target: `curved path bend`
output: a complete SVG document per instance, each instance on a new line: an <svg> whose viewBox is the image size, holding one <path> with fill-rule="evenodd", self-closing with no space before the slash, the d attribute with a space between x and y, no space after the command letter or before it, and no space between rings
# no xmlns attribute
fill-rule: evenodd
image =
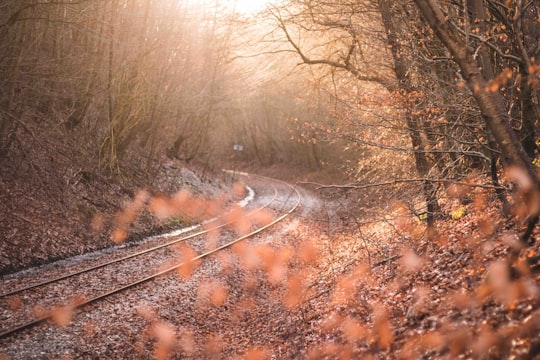
<svg viewBox="0 0 540 360"><path fill-rule="evenodd" d="M124 296L130 298L140 292L144 294L148 286L159 292L158 278L174 279L178 280L178 276L170 276L189 263L200 261L258 234L285 219L298 208L302 200L300 193L295 187L280 181L253 175L241 174L247 184L255 190L255 201L244 214L251 215L270 208L274 219L240 236L235 236L228 223L224 221L214 226L205 225L205 230L189 232L183 235L158 237L150 245L146 244L143 249L130 249L129 253L111 254L107 253L97 260L91 257L91 263L99 262L90 266L84 260L68 271L53 270L49 274L41 269L33 271L26 271L19 276L18 283L0 283L0 349L11 355L18 344L27 350L16 350L26 352L32 346L16 341L21 338L32 342L50 332L63 331L58 325L67 326L70 322L77 322L77 317L93 317L92 312L112 301L120 305ZM193 251L191 258L179 262L177 246L187 242ZM219 241L208 251L207 232L215 232L217 229L220 234ZM206 267L201 266L201 272Z"/></svg>

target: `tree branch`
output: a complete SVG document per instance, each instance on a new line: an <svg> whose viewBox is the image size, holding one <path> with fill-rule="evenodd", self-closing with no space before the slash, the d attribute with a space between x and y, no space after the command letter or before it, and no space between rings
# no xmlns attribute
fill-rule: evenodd
<svg viewBox="0 0 540 360"><path fill-rule="evenodd" d="M347 190L360 190L372 188L377 187L389 186L393 186L405 183L422 183L426 181L436 183L441 183L459 185L473 187L487 189L506 189L502 186L500 186L481 184L475 184L463 182L455 180L447 179L416 178L414 179L397 179L389 181L370 184L359 185L353 184L335 185L337 184L323 184L315 182L298 182L295 184L304 185L311 185L316 186L316 190L334 189Z"/></svg>
<svg viewBox="0 0 540 360"><path fill-rule="evenodd" d="M345 70L352 74L358 81L373 82L383 84L387 82L387 79L381 77L376 75L372 76L361 74L358 69L351 65L350 61L351 51L354 51L355 45L351 45L348 52L347 57L343 63L327 59L311 59L302 51L300 47L292 38L283 19L279 14L274 13L272 14L278 23L280 29L282 29L287 40L302 60L302 64L313 65L325 65L340 69Z"/></svg>
<svg viewBox="0 0 540 360"><path fill-rule="evenodd" d="M32 18L20 18L20 15L26 10L44 5L76 5L91 1L92 0L82 0L78 1L71 2L59 1L55 1L39 3L28 4L22 7L11 15L6 22L0 25L0 29L7 26L12 26L15 22L20 21L28 20Z"/></svg>
<svg viewBox="0 0 540 360"><path fill-rule="evenodd" d="M516 62L520 64L524 64L523 59L522 59L516 56L508 54L505 54L502 50L492 43L480 35L475 34L471 32L467 33L453 22L451 22L451 23L457 31L463 35L468 35L468 36L477 40L486 45L498 54L500 57L508 59Z"/></svg>

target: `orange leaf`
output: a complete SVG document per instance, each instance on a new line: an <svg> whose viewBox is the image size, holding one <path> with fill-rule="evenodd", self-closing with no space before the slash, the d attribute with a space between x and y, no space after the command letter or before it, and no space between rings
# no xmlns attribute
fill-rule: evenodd
<svg viewBox="0 0 540 360"><path fill-rule="evenodd" d="M261 360L268 359L269 357L268 351L261 347L255 347L245 352L244 359L249 360Z"/></svg>
<svg viewBox="0 0 540 360"><path fill-rule="evenodd" d="M123 243L126 239L128 234L127 230L123 228L115 228L112 232L111 237L113 241L117 244Z"/></svg>
<svg viewBox="0 0 540 360"><path fill-rule="evenodd" d="M213 305L217 307L218 306L222 306L225 302L227 298L228 294L228 290L227 289L224 285L220 284L215 284L215 286L213 289L211 293L210 300L212 304Z"/></svg>
<svg viewBox="0 0 540 360"><path fill-rule="evenodd" d="M310 240L306 240L298 247L297 256L300 261L306 264L313 264L316 262L320 255L319 251L314 242Z"/></svg>
<svg viewBox="0 0 540 360"><path fill-rule="evenodd" d="M66 327L70 322L72 318L74 312L74 308L71 304L67 304L69 305L61 306L56 308L51 311L51 318L55 323L61 327Z"/></svg>
<svg viewBox="0 0 540 360"><path fill-rule="evenodd" d="M380 347L384 349L388 349L393 341L393 330L390 323L388 318L386 309L382 305L377 305L373 307L375 312L374 319L374 329L373 327L374 334Z"/></svg>
<svg viewBox="0 0 540 360"><path fill-rule="evenodd" d="M185 278L190 277L193 272L198 266L200 263L200 259L196 260L197 254L193 248L186 244L182 244L179 248L180 256L180 260L182 264L177 270L177 271L180 276Z"/></svg>
<svg viewBox="0 0 540 360"><path fill-rule="evenodd" d="M367 333L367 329L358 321L351 318L347 318L341 325L342 330L345 337L349 342L353 342L357 341L366 337Z"/></svg>

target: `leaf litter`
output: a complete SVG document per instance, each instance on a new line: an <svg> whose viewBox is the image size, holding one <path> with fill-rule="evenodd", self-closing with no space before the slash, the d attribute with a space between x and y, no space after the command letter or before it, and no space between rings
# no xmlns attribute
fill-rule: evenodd
<svg viewBox="0 0 540 360"><path fill-rule="evenodd" d="M39 347L46 354L53 348L63 350L66 358L78 358L135 354L142 358L203 358L268 359L273 358L406 359L501 358L528 359L540 354L539 274L537 264L538 242L526 249L519 245L515 222L502 218L494 201L481 193L459 218L438 222L434 233L427 235L423 226L402 206L395 206L394 216L352 229L327 216L327 222L319 220L326 205L313 209L306 209L278 229L236 245L208 261L190 262L199 252L186 244L177 248L178 257L184 264L176 274L145 284L136 290L108 301L100 308L91 309L81 321L69 305L55 309L54 322L44 332L50 335L69 334L70 339L59 344L49 340ZM171 201L181 205L193 201L182 215L203 218L210 207L200 198L194 200L189 194L179 193L171 199L156 197L151 199L142 192L117 219L121 229L135 218L143 203L147 203L158 218L179 215ZM230 213L234 231L244 234L256 219L245 218L241 209ZM4 357L9 357L16 345L7 346L4 340L0 345L6 349ZM29 338L21 334L18 345L28 344ZM20 300L12 300L12 307L17 308ZM269 221L267 214L260 222Z"/></svg>

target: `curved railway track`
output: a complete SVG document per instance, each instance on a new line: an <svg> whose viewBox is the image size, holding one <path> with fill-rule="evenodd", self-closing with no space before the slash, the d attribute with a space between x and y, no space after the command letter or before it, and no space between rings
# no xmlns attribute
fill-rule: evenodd
<svg viewBox="0 0 540 360"><path fill-rule="evenodd" d="M232 223L229 221L204 230L195 232L154 246L125 255L77 270L69 272L40 281L12 289L0 294L0 299L9 296L50 284L66 279L74 277L81 274L95 270L127 260L168 247L170 247L176 244L207 234L212 231L227 227ZM274 195L269 201L269 202L247 214L248 216L261 211L269 206L276 199L278 190L274 186ZM212 219L207 222L210 223L219 219ZM197 228L201 226L198 224Z"/></svg>
<svg viewBox="0 0 540 360"><path fill-rule="evenodd" d="M145 270L137 278L118 284L113 288L98 290L85 295L75 294L56 296L49 300L49 304L42 306L44 310L37 316L31 314L36 312L24 307L22 314L16 310L3 314L3 322L14 323L9 318L21 318L17 325L12 325L6 328L0 327L0 339L10 337L23 330L37 325L53 318L55 308L66 306L66 299L73 299L69 305L70 311L82 308L86 305L105 299L113 294L117 294L175 271L190 261L201 260L259 233L287 218L301 204L302 198L297 188L279 180L271 179L270 180L288 189L286 199L274 211L278 213L272 221L242 236L230 238L209 251L203 251L188 261L166 265L162 263L154 267L160 270L155 270L148 274ZM107 274L116 273L116 269L121 263L134 261L143 256L154 256L156 252L171 248L180 243L200 238L209 233L227 227L232 222L226 222L209 228L125 255L74 271L36 282L4 292L0 296L0 304L4 307L8 305L13 308L19 308L20 294L44 293L51 287L51 292L61 293L65 291L62 281L90 274L97 273L96 278L100 278L100 271L111 268ZM246 216L268 209L274 204L280 204L277 187L273 185L273 194L268 202L249 212ZM90 289L93 283L83 277L80 282L72 286L78 289L85 286ZM269 178L241 173L239 174L246 177L250 176L268 180ZM50 301L55 301L51 306Z"/></svg>

